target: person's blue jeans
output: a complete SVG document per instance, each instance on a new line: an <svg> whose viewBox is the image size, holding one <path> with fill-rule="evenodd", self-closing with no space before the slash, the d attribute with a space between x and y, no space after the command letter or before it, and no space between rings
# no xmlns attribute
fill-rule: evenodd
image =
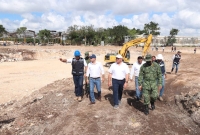
<svg viewBox="0 0 200 135"><path fill-rule="evenodd" d="M162 97L164 92L165 84L165 75L162 75L162 87L160 91L160 95L158 95Z"/></svg>
<svg viewBox="0 0 200 135"><path fill-rule="evenodd" d="M138 77L136 75L135 78L135 84L136 92L136 96L137 98L141 98L142 93L139 89L138 81Z"/></svg>
<svg viewBox="0 0 200 135"><path fill-rule="evenodd" d="M82 96L83 86L83 77L84 79L83 75L77 76L73 75L73 79L75 87L75 94L78 98L78 96Z"/></svg>
<svg viewBox="0 0 200 135"><path fill-rule="evenodd" d="M91 78L90 76L90 92L91 102L95 102L94 89L95 85L98 92L98 97L102 96L101 95L101 79L99 78L94 79L96 78Z"/></svg>
<svg viewBox="0 0 200 135"><path fill-rule="evenodd" d="M174 64L174 62L172 68L173 70L176 66L176 70L175 73L177 73L178 72L179 64Z"/></svg>
<svg viewBox="0 0 200 135"><path fill-rule="evenodd" d="M114 105L119 105L119 101L121 101L122 97L123 88L125 81L125 79L121 80L112 79L113 94L114 101Z"/></svg>

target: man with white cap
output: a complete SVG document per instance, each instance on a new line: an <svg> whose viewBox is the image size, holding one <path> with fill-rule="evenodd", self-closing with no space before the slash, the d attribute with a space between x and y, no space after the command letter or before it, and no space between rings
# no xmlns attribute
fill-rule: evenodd
<svg viewBox="0 0 200 135"><path fill-rule="evenodd" d="M178 70L181 58L181 52L179 51L178 50L177 54L174 55L172 59L173 59L173 65L171 70L171 74L176 66L176 68L175 75L178 71Z"/></svg>
<svg viewBox="0 0 200 135"><path fill-rule="evenodd" d="M122 61L122 57L123 58L119 53L116 57L116 62L112 64L108 71L109 72L108 79L108 86L111 87L111 80L112 82L113 91L114 105L114 109L118 109L121 102L123 90L123 88L126 88L128 84L129 77L129 73L130 73L128 65Z"/></svg>
<svg viewBox="0 0 200 135"><path fill-rule="evenodd" d="M160 65L162 76L162 87L160 91L160 93L158 99L161 101L163 101L163 98L162 98L164 91L165 84L165 80L167 76L166 75L165 64L163 60L163 55L162 54L158 54L156 57L156 62Z"/></svg>
<svg viewBox="0 0 200 135"><path fill-rule="evenodd" d="M98 100L101 101L101 78L103 83L104 81L104 72L103 65L99 62L96 61L96 55L92 54L90 57L90 64L89 62L86 74L87 78L87 83L91 84L90 85L90 92L91 104L95 104L94 88L95 84L98 92ZM89 80L88 78L89 76Z"/></svg>

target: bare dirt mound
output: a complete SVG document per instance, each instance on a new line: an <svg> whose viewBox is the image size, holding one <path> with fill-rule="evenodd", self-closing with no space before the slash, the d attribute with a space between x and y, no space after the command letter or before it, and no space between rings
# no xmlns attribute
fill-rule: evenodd
<svg viewBox="0 0 200 135"><path fill-rule="evenodd" d="M4 48L0 48L0 62L8 62L21 61L32 60L36 59L34 58L35 52L28 50L24 49L20 49Z"/></svg>
<svg viewBox="0 0 200 135"><path fill-rule="evenodd" d="M95 105L89 105L89 99L84 97L83 102L78 102L74 100L74 93L72 79L64 79L55 82L44 87L38 91L18 102L13 101L0 106L1 117L0 118L0 134L3 135L16 134L33 135L38 134L49 135L78 134L90 135L95 134L118 134L122 135L129 134L150 134L154 133L159 135L164 134L200 134L200 129L197 123L195 123L187 113L183 113L177 106L174 101L168 101L166 98L164 102L156 102L156 110L150 111L150 115L146 116L143 112L143 106L142 102L137 102L135 98L133 97L134 93L132 84L124 92L122 103L119 110L114 110L112 106L113 102L112 95L112 91L106 90L106 84L103 84L102 95L104 97L101 102L97 101ZM166 84L169 85L170 81Z"/></svg>

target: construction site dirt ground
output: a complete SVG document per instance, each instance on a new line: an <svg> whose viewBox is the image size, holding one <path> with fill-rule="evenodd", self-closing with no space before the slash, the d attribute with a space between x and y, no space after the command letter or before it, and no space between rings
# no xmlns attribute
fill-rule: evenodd
<svg viewBox="0 0 200 135"><path fill-rule="evenodd" d="M120 135L138 134L145 135L151 134L160 135L181 135L185 134L200 135L200 123L197 116L197 120L193 119L188 111L184 107L180 107L175 101L175 95L194 94L200 92L200 69L200 54L197 47L197 54L193 54L193 48L187 47L177 47L182 53L178 74L170 73L172 65L172 57L175 52L171 52L171 47L165 47L164 53L160 47L158 51L149 50L152 55L163 54L167 72L166 85L164 95L164 101L156 101L156 109L146 116L144 113L143 101L136 101L135 94L135 86L134 81L128 83L128 87L123 92L122 103L117 110L113 110L113 103L112 90L108 89L107 74L108 76L108 67L104 67L106 76L106 80L102 85L102 102L96 100L96 104L89 106L90 100L84 95L82 102L74 101L74 86L71 73L71 65L59 61L59 57L66 58L72 58L74 50L79 49L84 57L84 52L91 51L97 55L97 60L104 64L104 55L114 50L116 51L120 49L120 46L106 46L102 47L84 46L63 46L55 45L53 46L9 46L5 47L1 46L0 49L25 49L35 52L34 59L28 61L6 62L0 63L0 134L3 135L75 135L94 135L98 134L113 135L119 134ZM133 47L129 49L131 53L131 63L136 62L137 57L142 54L142 47Z"/></svg>

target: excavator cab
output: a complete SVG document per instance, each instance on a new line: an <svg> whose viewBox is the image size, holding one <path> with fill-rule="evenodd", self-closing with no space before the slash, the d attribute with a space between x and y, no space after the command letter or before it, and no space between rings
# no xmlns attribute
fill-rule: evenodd
<svg viewBox="0 0 200 135"><path fill-rule="evenodd" d="M125 57L129 60L130 60L130 51L128 49Z"/></svg>
<svg viewBox="0 0 200 135"><path fill-rule="evenodd" d="M111 52L106 54L104 58L104 60L106 63L105 67L106 66L109 67L110 65L116 61L116 56L118 53L117 52L112 50Z"/></svg>

